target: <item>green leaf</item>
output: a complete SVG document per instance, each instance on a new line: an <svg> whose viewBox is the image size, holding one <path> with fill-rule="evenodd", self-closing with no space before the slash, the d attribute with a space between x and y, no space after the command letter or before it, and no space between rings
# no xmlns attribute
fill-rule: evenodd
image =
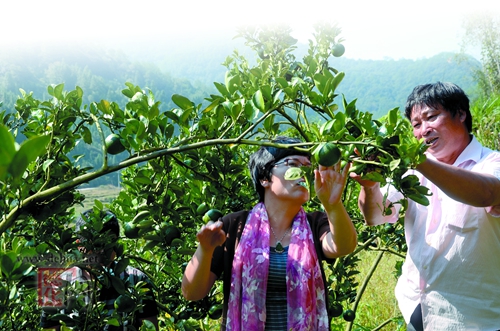
<svg viewBox="0 0 500 331"><path fill-rule="evenodd" d="M0 181L5 177L8 168L13 158L16 153L15 142L14 138L9 131L5 125L0 124Z"/></svg>
<svg viewBox="0 0 500 331"><path fill-rule="evenodd" d="M173 96L172 94L172 101L179 107L184 110L189 110L193 108L194 108L194 103L187 98L183 96L178 94L174 94Z"/></svg>
<svg viewBox="0 0 500 331"><path fill-rule="evenodd" d="M122 95L123 93L126 97L131 98L134 96L137 91L140 91L140 89L136 87L131 83L130 82L126 82L125 85L129 88L127 89L122 90Z"/></svg>
<svg viewBox="0 0 500 331"><path fill-rule="evenodd" d="M129 259L128 258L124 258L119 260L114 269L114 273L119 275L122 271L123 272L130 263Z"/></svg>
<svg viewBox="0 0 500 331"><path fill-rule="evenodd" d="M91 132L87 127L83 126L82 129L82 137L85 143L87 144L91 144L92 142L92 136Z"/></svg>
<svg viewBox="0 0 500 331"><path fill-rule="evenodd" d="M226 77L226 85L229 92L232 95L238 90L241 85L241 79L239 75L236 75L238 76Z"/></svg>
<svg viewBox="0 0 500 331"><path fill-rule="evenodd" d="M295 180L299 179L304 176L304 172L299 168L292 167L288 169L287 170L284 175L284 179L287 180Z"/></svg>
<svg viewBox="0 0 500 331"><path fill-rule="evenodd" d="M257 90L254 94L252 98L252 100L255 106L262 112L264 112L266 108L262 92L261 90Z"/></svg>
<svg viewBox="0 0 500 331"><path fill-rule="evenodd" d="M362 176L362 179L365 179L377 182L381 182L381 183L385 181L385 177L381 174L375 171L373 171L366 174L367 175Z"/></svg>
<svg viewBox="0 0 500 331"><path fill-rule="evenodd" d="M338 72L333 79L330 87L332 92L334 92L345 76L345 73L343 72Z"/></svg>
<svg viewBox="0 0 500 331"><path fill-rule="evenodd" d="M123 280L118 277L114 275L108 275L110 279L112 285L115 290L120 294L124 294L125 292L125 286Z"/></svg>
<svg viewBox="0 0 500 331"><path fill-rule="evenodd" d="M267 84L260 87L261 92L262 90L262 95L264 99L271 100L272 98L272 91L273 91L270 85Z"/></svg>
<svg viewBox="0 0 500 331"><path fill-rule="evenodd" d="M427 197L421 194L409 194L408 197L417 203L421 204L422 205L427 206L429 205L429 201Z"/></svg>
<svg viewBox="0 0 500 331"><path fill-rule="evenodd" d="M42 136L36 136L26 140L21 144L20 148L15 155L9 167L8 171L14 179L19 179L23 174L31 162L35 161L37 157L45 153L47 145L50 141L50 136L46 135Z"/></svg>
<svg viewBox="0 0 500 331"><path fill-rule="evenodd" d="M2 273L8 276L10 275L14 268L14 266L16 258L16 254L14 252L10 252L2 255L0 261L1 269Z"/></svg>
<svg viewBox="0 0 500 331"><path fill-rule="evenodd" d="M179 122L179 117L175 112L171 111L167 111L166 110L165 115L172 120L177 123Z"/></svg>
<svg viewBox="0 0 500 331"><path fill-rule="evenodd" d="M54 96L59 100L63 100L63 94L64 84L60 84L56 86L55 85L54 92Z"/></svg>
<svg viewBox="0 0 500 331"><path fill-rule="evenodd" d="M94 201L94 207L98 209L98 210L102 210L104 209L104 205L103 204L100 200L96 199Z"/></svg>
<svg viewBox="0 0 500 331"><path fill-rule="evenodd" d="M225 85L217 82L214 82L214 84L218 91L225 97L229 97L230 95Z"/></svg>
<svg viewBox="0 0 500 331"><path fill-rule="evenodd" d="M44 161L42 168L44 172L45 172L50 165L56 160L53 159L48 159Z"/></svg>
<svg viewBox="0 0 500 331"><path fill-rule="evenodd" d="M251 102L247 102L245 105L244 112L245 116L248 121L252 121L254 119L258 116L258 110Z"/></svg>
<svg viewBox="0 0 500 331"><path fill-rule="evenodd" d="M391 171L394 171L399 165L401 161L401 159L394 159L396 160L392 160L389 165Z"/></svg>
<svg viewBox="0 0 500 331"><path fill-rule="evenodd" d="M118 319L113 317L114 318L111 318L107 320L107 324L110 325L118 327L120 326L120 321L119 323Z"/></svg>
<svg viewBox="0 0 500 331"><path fill-rule="evenodd" d="M327 88L329 79L322 74L317 73L319 74L314 75L314 81L316 86L318 90L321 94L325 94L326 86Z"/></svg>
<svg viewBox="0 0 500 331"><path fill-rule="evenodd" d="M147 320L143 320L142 323L143 323L139 331L156 331L156 328L152 321Z"/></svg>

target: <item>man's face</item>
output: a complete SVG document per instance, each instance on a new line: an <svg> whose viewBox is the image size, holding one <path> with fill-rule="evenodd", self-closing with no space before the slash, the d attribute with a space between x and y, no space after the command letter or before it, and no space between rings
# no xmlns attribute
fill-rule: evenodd
<svg viewBox="0 0 500 331"><path fill-rule="evenodd" d="M452 164L470 142L469 134L465 124L466 114L462 110L453 117L450 112L440 107L434 108L424 105L418 105L413 108L410 119L415 137L419 139L423 138L429 147L427 151L437 159L442 162Z"/></svg>

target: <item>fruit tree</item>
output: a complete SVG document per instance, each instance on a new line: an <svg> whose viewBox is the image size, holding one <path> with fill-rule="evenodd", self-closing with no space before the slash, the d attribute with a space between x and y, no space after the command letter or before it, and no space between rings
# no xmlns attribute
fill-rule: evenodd
<svg viewBox="0 0 500 331"><path fill-rule="evenodd" d="M161 312L160 325L167 330L191 330L218 326L210 320L220 318L221 287L215 287L208 297L198 302L185 302L179 290L184 267L196 247L195 233L207 217L249 208L256 202L256 196L247 172L247 158L260 145L281 146L268 141L279 134L300 137L304 142L297 149L319 150L320 162L352 162L352 171L384 184L390 180L406 197L427 205L427 192L414 177L402 178L404 173L423 160L425 145L413 137L411 128L398 109L389 109L384 117L377 119L357 108L355 100L347 100L336 91L346 74L335 68L335 58L344 53L339 27L323 24L318 26L303 58L296 57L296 41L287 27L269 28L248 27L238 32L255 54L255 59L247 59L236 50L222 63L227 69L224 82L214 82L217 92L207 96L203 104L195 104L186 96L172 95L176 108L164 109L152 90L146 90L127 81L122 92L127 102L122 108L116 100L97 100L89 104L82 104L83 89L68 90L61 84L48 86L49 100L38 100L22 90L14 110L0 112L0 248L0 329L37 329L39 310L35 279L41 263L56 255L77 264L80 258L73 227L74 207L84 199L84 193L78 187L108 173L121 172L123 189L108 206L96 200L94 209L109 208L118 215L123 229L117 254L119 268L132 264L146 272L154 281ZM401 223L390 229L382 227L366 228L357 208L357 184L349 181L344 199L359 232L359 249L326 268L330 284L329 293L337 320L345 316L349 329L361 313L356 311L365 285L354 280L361 250L378 250L381 258L384 253L404 255L404 240ZM76 304L74 308L99 323L120 324L122 316L106 317L97 303L89 307ZM101 151L101 166L97 169L85 167L81 162L86 156L75 153L77 144L86 144ZM114 275L105 274L101 286L113 286L123 292L129 302L141 297L140 284L130 289ZM63 321L77 329L83 329L83 318L60 317ZM319 208L319 201L313 196L305 208ZM95 221L88 231L97 233L102 225ZM129 303L125 311L138 309Z"/></svg>

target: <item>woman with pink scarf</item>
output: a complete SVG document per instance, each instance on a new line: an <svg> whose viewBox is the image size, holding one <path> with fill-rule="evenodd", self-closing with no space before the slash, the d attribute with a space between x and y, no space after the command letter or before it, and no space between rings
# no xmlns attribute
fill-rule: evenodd
<svg viewBox="0 0 500 331"><path fill-rule="evenodd" d="M278 148L263 146L250 157L249 168L260 201L251 210L232 213L221 218L216 222L209 222L201 228L197 235L199 243L197 250L186 268L182 282L182 293L187 300L199 300L204 298L221 275L223 280L224 308L221 330L247 330L251 331L276 330L292 330L297 331L330 330L326 281L322 265L323 260L330 262L334 259L348 254L355 249L357 242L356 230L342 203L341 197L348 177L349 164L342 170L339 163L329 167L320 166L315 171L314 185L316 193L325 210L306 214L302 206L310 197L304 178L285 180L285 173L289 168L311 166L309 153L290 148ZM300 140L281 136L272 142L283 144L300 144Z"/></svg>

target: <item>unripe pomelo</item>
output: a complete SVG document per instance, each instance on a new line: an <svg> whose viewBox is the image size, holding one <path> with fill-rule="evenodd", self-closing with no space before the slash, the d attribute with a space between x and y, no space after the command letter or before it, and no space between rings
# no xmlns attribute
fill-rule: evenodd
<svg viewBox="0 0 500 331"><path fill-rule="evenodd" d="M343 55L345 51L345 47L341 44L335 44L333 47L332 51L332 55L336 57L339 57Z"/></svg>
<svg viewBox="0 0 500 331"><path fill-rule="evenodd" d="M315 155L317 162L321 165L326 167L330 167L337 163L340 160L341 156L341 152L339 148L334 144L329 142L327 142L319 149L317 149Z"/></svg>
<svg viewBox="0 0 500 331"><path fill-rule="evenodd" d="M204 215L202 219L206 223L210 221L216 222L217 220L223 216L222 212L216 209L209 209Z"/></svg>
<svg viewBox="0 0 500 331"><path fill-rule="evenodd" d="M135 239L139 238L139 231L140 229L135 224L131 222L127 222L124 226L124 233L126 237L131 239Z"/></svg>
<svg viewBox="0 0 500 331"><path fill-rule="evenodd" d="M119 135L115 134L111 134L106 137L105 142L106 149L108 153L113 155L118 154L126 150L125 149L125 148L121 142L120 139Z"/></svg>
<svg viewBox="0 0 500 331"><path fill-rule="evenodd" d="M350 309L348 309L343 313L343 317L345 321L351 322L355 319L356 315L354 311Z"/></svg>

